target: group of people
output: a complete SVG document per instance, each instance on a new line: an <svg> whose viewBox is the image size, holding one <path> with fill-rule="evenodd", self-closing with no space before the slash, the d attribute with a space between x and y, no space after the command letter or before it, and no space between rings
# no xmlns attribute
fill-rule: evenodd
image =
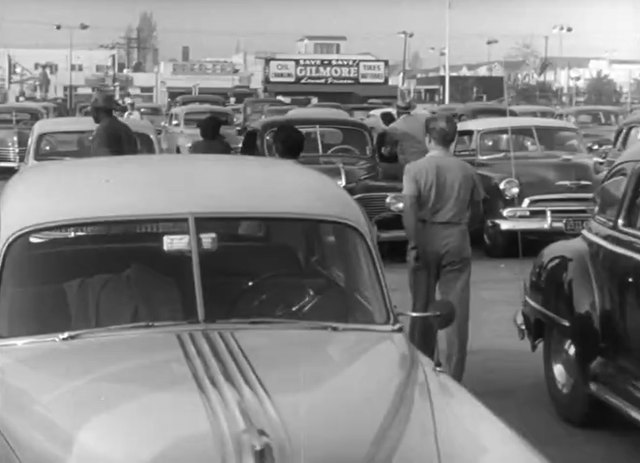
<svg viewBox="0 0 640 463"><path fill-rule="evenodd" d="M453 378L461 382L465 367L468 339L470 293L471 251L469 223L473 216L480 216L484 191L473 167L452 155L452 146L457 136L457 125L453 117L444 115L431 116L414 112L415 106L410 100L397 103L397 120L389 119L385 121L387 126L379 148L387 152L394 152L403 168L403 186L404 204L403 221L409 242L407 257L409 268L409 280L414 312L425 312L436 298L437 288L441 298L452 302L456 310L455 322L444 332L446 353L441 360ZM97 94L91 103L91 114L98 126L91 141L91 151L93 155L137 154L136 138L129 126L115 117L116 102L110 94ZM213 115L199 122L201 139L190 146L193 153L231 153L231 148L220 134L221 121ZM305 135L293 125L283 123L275 130L273 141L278 158L297 160L304 149ZM434 358L437 352L437 334L433 324L415 321L410 325L409 338L425 355Z"/></svg>

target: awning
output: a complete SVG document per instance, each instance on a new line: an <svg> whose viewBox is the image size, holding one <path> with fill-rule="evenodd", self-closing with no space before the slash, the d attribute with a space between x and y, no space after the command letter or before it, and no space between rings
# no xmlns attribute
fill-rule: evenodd
<svg viewBox="0 0 640 463"><path fill-rule="evenodd" d="M265 84L266 92L280 94L301 94L305 95L324 94L356 94L366 98L397 98L397 86L387 85L353 85L345 84L325 85L303 84Z"/></svg>

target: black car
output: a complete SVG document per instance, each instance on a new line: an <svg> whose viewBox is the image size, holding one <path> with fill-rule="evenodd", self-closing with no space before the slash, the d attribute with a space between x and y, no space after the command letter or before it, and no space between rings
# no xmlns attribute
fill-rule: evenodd
<svg viewBox="0 0 640 463"><path fill-rule="evenodd" d="M615 133L610 147L604 146L598 146L599 151L599 158L602 159L602 170L605 171L609 169L627 149L637 146L640 142L640 114L633 114L629 116L620 124Z"/></svg>
<svg viewBox="0 0 640 463"><path fill-rule="evenodd" d="M607 404L640 424L640 247L640 147L635 147L621 157L607 173L595 195L597 207L593 216L580 236L574 239L555 243L547 247L537 256L524 286L523 308L517 312L515 321L520 339L527 337L533 351L543 342L544 372L548 393L556 411L565 420L576 425L588 425L598 419L601 404Z"/></svg>
<svg viewBox="0 0 640 463"><path fill-rule="evenodd" d="M576 124L582 132L590 152L597 153L603 150L609 150L612 144L614 136L619 125L623 120L625 112L623 108L612 106L591 105L589 106L580 106L564 108L558 111L555 117Z"/></svg>
<svg viewBox="0 0 640 463"><path fill-rule="evenodd" d="M367 125L338 110L326 108L305 108L293 110L284 116L253 121L248 126L240 153L246 155L276 157L272 139L274 131L280 124L287 123L298 127L305 135L306 140L304 152L298 161L334 178L337 184L349 192L362 207L377 229L379 242L406 242L406 237L402 223L402 202L400 194L402 190L402 176L399 165L385 160L376 155L371 134Z"/></svg>
<svg viewBox="0 0 640 463"><path fill-rule="evenodd" d="M512 253L518 248L518 236L541 240L554 240L578 234L590 216L593 209L593 192L598 183L594 160L587 152L586 147L578 130L573 124L552 119L525 117L500 117L465 121L458 124L458 135L454 147L454 155L472 164L480 175L487 196L484 203L484 216L479 223L472 222L472 232L481 237L486 254L493 257L503 257Z"/></svg>

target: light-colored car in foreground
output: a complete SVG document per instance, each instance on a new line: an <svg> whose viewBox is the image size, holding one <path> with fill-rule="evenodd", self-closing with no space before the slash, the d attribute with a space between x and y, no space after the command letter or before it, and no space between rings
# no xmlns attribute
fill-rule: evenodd
<svg viewBox="0 0 640 463"><path fill-rule="evenodd" d="M544 462L544 458L409 343L392 305L368 220L358 205L329 177L291 161L233 156L138 155L40 164L21 171L9 182L0 200L0 400L0 459L3 463L136 462L156 463L265 462ZM444 327L452 321L451 305L440 300L428 317L415 317Z"/></svg>
<svg viewBox="0 0 640 463"><path fill-rule="evenodd" d="M62 117L40 120L33 126L26 152L25 164L30 165L44 161L68 159L78 159L90 157L91 138L97 126L91 117ZM150 122L144 120L128 119L122 119L133 131L136 137L140 154L160 154L160 145L153 126Z"/></svg>
<svg viewBox="0 0 640 463"><path fill-rule="evenodd" d="M220 133L234 150L239 151L242 141L237 132L234 112L226 107L204 104L190 104L175 107L169 112L166 122L162 124L163 129L160 138L164 152L173 154L175 153L184 154L188 153L192 143L201 139L198 123L209 116L217 116L223 123Z"/></svg>

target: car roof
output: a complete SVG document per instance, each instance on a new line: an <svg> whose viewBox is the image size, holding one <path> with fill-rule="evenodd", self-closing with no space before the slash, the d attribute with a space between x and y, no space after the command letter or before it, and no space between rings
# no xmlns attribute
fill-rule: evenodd
<svg viewBox="0 0 640 463"><path fill-rule="evenodd" d="M484 118L468 120L457 123L458 131L467 130L474 130L474 131L507 127L518 127L541 126L578 129L575 125L566 121L548 118L526 117L495 117L491 118Z"/></svg>
<svg viewBox="0 0 640 463"><path fill-rule="evenodd" d="M176 107L171 110L174 113L198 112L222 112L230 114L234 114L232 110L226 107L222 106L206 104L189 104Z"/></svg>
<svg viewBox="0 0 640 463"><path fill-rule="evenodd" d="M621 126L625 126L627 125L640 123L640 113L634 113L636 114L631 114L627 117L625 118L621 124Z"/></svg>
<svg viewBox="0 0 640 463"><path fill-rule="evenodd" d="M10 103L0 104L0 112L3 109L17 110L22 109L37 111L45 113L45 111L41 105L37 103L29 102L18 102L16 103Z"/></svg>
<svg viewBox="0 0 640 463"><path fill-rule="evenodd" d="M288 113L290 117L295 117L320 118L324 117L341 118L351 118L350 114L344 110L330 107L306 107L304 108L299 108L293 109Z"/></svg>
<svg viewBox="0 0 640 463"><path fill-rule="evenodd" d="M606 105L587 105L583 106L578 106L562 108L558 110L558 113L573 113L581 111L593 111L604 110L616 112L624 112L624 108L616 106Z"/></svg>
<svg viewBox="0 0 640 463"><path fill-rule="evenodd" d="M224 215L294 217L336 220L351 224L367 234L369 225L358 204L330 177L293 161L236 155L192 156L166 154L87 158L69 161L50 161L23 168L8 181L0 197L0 244L4 245L11 236L26 229L64 223L76 223L94 220L193 214L200 215Z"/></svg>
<svg viewBox="0 0 640 463"><path fill-rule="evenodd" d="M550 111L555 113L556 112L555 108L549 106L541 105L510 105L509 108L517 111L521 110L522 111Z"/></svg>
<svg viewBox="0 0 640 463"><path fill-rule="evenodd" d="M43 133L91 130L96 129L96 124L92 118L86 117L61 117L45 119L40 120L35 123L32 129L34 133ZM155 134L155 129L151 123L147 120L129 119L119 119L135 131L144 133Z"/></svg>
<svg viewBox="0 0 640 463"><path fill-rule="evenodd" d="M364 130L369 131L368 126L362 121L351 116L347 117L343 116L336 117L332 116L312 116L305 114L296 116L291 114L296 110L291 110L286 114L262 119L254 121L249 124L249 128L260 130L262 129L267 130L273 127L284 124L290 124L299 126L310 125L330 125L352 127Z"/></svg>

